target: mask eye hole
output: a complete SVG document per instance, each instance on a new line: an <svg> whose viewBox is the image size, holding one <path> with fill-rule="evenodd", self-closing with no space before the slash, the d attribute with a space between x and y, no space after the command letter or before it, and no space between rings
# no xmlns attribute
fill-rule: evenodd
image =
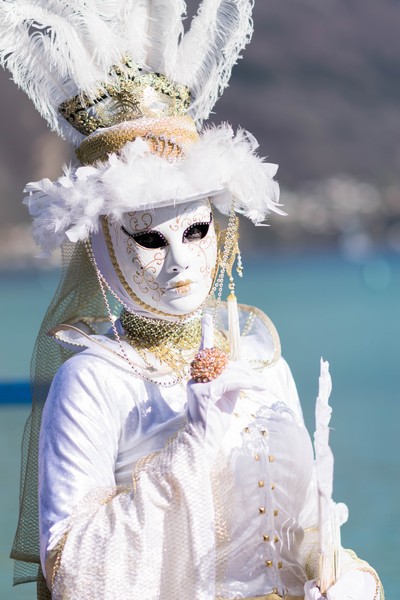
<svg viewBox="0 0 400 600"><path fill-rule="evenodd" d="M193 224L184 231L183 236L183 243L190 243L199 241L203 239L207 234L209 230L212 220L212 214L210 214L210 220L208 223L202 222L198 222Z"/></svg>
<svg viewBox="0 0 400 600"><path fill-rule="evenodd" d="M132 238L137 244L145 248L150 249L155 249L162 248L168 245L167 241L161 233L155 230L152 230L137 234L133 234L126 230L124 226L121 226L121 230L128 236Z"/></svg>

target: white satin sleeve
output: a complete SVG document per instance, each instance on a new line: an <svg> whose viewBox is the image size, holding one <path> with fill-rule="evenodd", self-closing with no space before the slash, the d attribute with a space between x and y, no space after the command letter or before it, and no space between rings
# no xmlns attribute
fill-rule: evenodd
<svg viewBox="0 0 400 600"><path fill-rule="evenodd" d="M73 358L62 366L54 379L44 412L40 440L39 469L39 500L41 556L43 570L50 551L58 549L59 555L52 593L53 600L72 598L104 600L118 600L123 597L176 598L177 589L183 589L183 597L214 599L214 545L213 504L208 468L201 435L193 425L177 433L167 445L139 467L131 484L122 489L115 486L114 469L120 431L120 418L113 394L102 371L106 368L106 361L86 361L85 368L77 369Z"/></svg>
<svg viewBox="0 0 400 600"><path fill-rule="evenodd" d="M69 519L75 508L86 494L94 488L115 488L114 467L116 458L120 425L117 416L117 410L112 405L112 394L107 388L104 378L98 374L105 365L98 359L93 365L77 356L64 364L57 373L52 383L42 416L39 447L39 499L41 558L43 569L47 554L58 542L68 527Z"/></svg>

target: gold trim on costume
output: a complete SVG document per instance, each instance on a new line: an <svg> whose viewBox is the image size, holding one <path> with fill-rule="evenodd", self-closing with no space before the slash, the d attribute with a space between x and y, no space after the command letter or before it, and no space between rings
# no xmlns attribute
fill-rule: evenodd
<svg viewBox="0 0 400 600"><path fill-rule="evenodd" d="M244 598L240 600L304 600L304 595L300 596L286 595L282 596L276 593L271 593L266 595L254 597ZM216 600L237 600L234 598L226 599L220 598L216 598Z"/></svg>
<svg viewBox="0 0 400 600"><path fill-rule="evenodd" d="M375 591L374 600L385 600L384 588L380 579L377 573L374 568L370 566L367 562L359 558L353 550L349 549L344 549L344 551L352 560L355 564L350 566L356 569L370 574L375 581L376 587Z"/></svg>
<svg viewBox="0 0 400 600"><path fill-rule="evenodd" d="M241 311L250 313L246 324L241 336L242 337L248 334L253 324L251 317L252 315L259 318L264 324L268 330L271 336L273 344L273 355L271 360L259 360L255 359L250 361L252 364L257 363L264 367L269 367L276 363L281 356L281 344L278 332L273 322L262 310L255 307L239 303L237 308ZM223 303L224 306L226 303Z"/></svg>

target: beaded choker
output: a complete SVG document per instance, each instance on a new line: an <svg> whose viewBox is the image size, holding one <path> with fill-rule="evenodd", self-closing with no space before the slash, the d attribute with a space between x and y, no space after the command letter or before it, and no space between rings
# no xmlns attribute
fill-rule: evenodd
<svg viewBox="0 0 400 600"><path fill-rule="evenodd" d="M124 309L120 316L120 321L125 333L126 340L148 364L149 352L159 361L168 365L176 374L180 380L190 377L190 363L199 348L202 334L201 325L201 314L191 317L186 321L169 321L158 319L153 319L135 314ZM215 345L226 350L227 342L223 333L215 331Z"/></svg>
<svg viewBox="0 0 400 600"><path fill-rule="evenodd" d="M198 348L201 338L201 320L200 316L191 317L188 321L169 321L144 317L124 309L120 316L120 321L128 339L136 348L146 349L152 351L158 348L161 352L163 346L168 346L172 345L180 349L193 349Z"/></svg>

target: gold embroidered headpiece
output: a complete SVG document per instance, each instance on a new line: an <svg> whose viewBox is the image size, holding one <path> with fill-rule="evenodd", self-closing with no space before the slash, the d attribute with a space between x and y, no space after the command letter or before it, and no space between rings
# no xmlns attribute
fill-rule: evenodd
<svg viewBox="0 0 400 600"><path fill-rule="evenodd" d="M149 0L96 3L72 3L61 0L15 0L0 3L0 63L11 71L16 82L31 98L52 129L72 143L82 164L69 168L54 182L47 179L27 184L25 201L34 219L34 238L46 253L68 240L75 242L82 241L98 229L100 216L106 215L117 220L123 212L169 206L208 196L220 212L229 216L233 197L236 211L247 216L255 223L262 222L269 211L279 212L279 186L273 179L278 166L265 162L257 156L257 140L241 129L235 135L227 124L198 132L229 80L231 70L252 32L252 0L215 0L215 10L209 11L208 2L200 1L198 10L186 31L183 22L184 3L161 0Z"/></svg>
<svg viewBox="0 0 400 600"><path fill-rule="evenodd" d="M183 149L186 144L197 141L199 136L193 119L187 115L190 104L190 92L187 86L174 83L162 74L151 72L144 73L131 59L125 59L122 65L111 68L109 82L99 85L98 93L93 97L83 94L78 95L62 103L59 107L59 113L78 131L87 137L75 151L82 165L105 161L111 153L118 153L126 143L140 137L146 140L152 152L169 159L177 158L183 154Z"/></svg>

